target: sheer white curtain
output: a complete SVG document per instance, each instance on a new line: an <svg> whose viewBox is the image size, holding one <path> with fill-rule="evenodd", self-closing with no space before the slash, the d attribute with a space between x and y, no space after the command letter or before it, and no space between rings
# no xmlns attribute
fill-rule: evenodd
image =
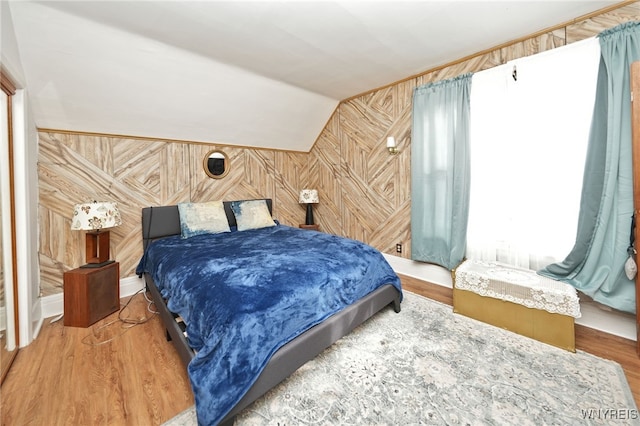
<svg viewBox="0 0 640 426"><path fill-rule="evenodd" d="M473 76L471 95L470 152L471 174L469 220L467 234L467 258L498 261L536 270L550 263L561 260L569 253L575 241L583 173L591 119L593 110L599 59L599 42L595 39L589 39L477 73Z"/></svg>

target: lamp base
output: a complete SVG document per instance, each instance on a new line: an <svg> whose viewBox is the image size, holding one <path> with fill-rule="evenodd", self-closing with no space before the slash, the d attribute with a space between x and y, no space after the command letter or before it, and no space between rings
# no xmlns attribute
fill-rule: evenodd
<svg viewBox="0 0 640 426"><path fill-rule="evenodd" d="M109 231L103 231L98 230L94 231L86 232L86 246L85 244L86 260L87 264L101 264L109 261L110 254L109 256L110 235Z"/></svg>
<svg viewBox="0 0 640 426"><path fill-rule="evenodd" d="M79 268L85 269L88 268L100 268L113 263L116 261L114 260L106 260L108 261L97 263L88 263L80 266Z"/></svg>
<svg viewBox="0 0 640 426"><path fill-rule="evenodd" d="M305 225L314 225L313 211L312 204L310 203L307 204L306 212L306 216Z"/></svg>

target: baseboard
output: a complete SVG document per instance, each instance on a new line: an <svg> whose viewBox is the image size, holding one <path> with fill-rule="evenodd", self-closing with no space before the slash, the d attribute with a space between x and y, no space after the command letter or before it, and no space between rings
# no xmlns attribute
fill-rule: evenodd
<svg viewBox="0 0 640 426"><path fill-rule="evenodd" d="M445 287L449 288L453 288L452 276L450 271L443 267L433 264L418 262L408 259L386 254L383 254L386 259L395 272Z"/></svg>
<svg viewBox="0 0 640 426"><path fill-rule="evenodd" d="M635 319L630 315L613 311L608 311L591 304L581 304L582 317L576 320L576 324L581 325L631 340L637 341ZM436 265L418 262L384 253L384 256L394 270L398 273L445 287L453 288L451 272L445 268ZM64 310L63 294L59 293L41 298L42 318L46 318L61 315ZM126 297L132 295L144 287L144 281L136 276L120 279L120 297Z"/></svg>
<svg viewBox="0 0 640 426"><path fill-rule="evenodd" d="M591 303L581 303L580 307L582 316L575 321L574 323L631 340L636 341L637 339L635 319L633 315L615 311L610 311ZM448 269L437 265L419 262L408 259L386 254L383 254L395 272L435 284L449 288L453 288L453 283L451 273Z"/></svg>
<svg viewBox="0 0 640 426"><path fill-rule="evenodd" d="M44 318L42 315L42 305L36 302L33 306L32 313L30 317L35 320L32 323L32 337L31 341L27 342L23 342L21 338L21 347L26 345L30 343L37 338L38 335L44 322Z"/></svg>
<svg viewBox="0 0 640 426"><path fill-rule="evenodd" d="M48 318L61 315L64 311L64 300L63 293L59 293L53 295L42 297L41 300L42 318ZM136 276L130 276L132 277L127 277L120 280L120 297L126 297L134 294L144 287L144 281Z"/></svg>

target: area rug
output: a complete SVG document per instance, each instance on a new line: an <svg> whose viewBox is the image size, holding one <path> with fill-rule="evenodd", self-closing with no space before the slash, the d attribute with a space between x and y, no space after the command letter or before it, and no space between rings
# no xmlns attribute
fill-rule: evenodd
<svg viewBox="0 0 640 426"><path fill-rule="evenodd" d="M439 425L598 425L603 424L640 425L639 414L620 364L581 352L571 353L454 313L451 307L405 291L402 311L398 314L386 308L302 367L289 378L237 415L236 425L399 425L416 424ZM197 425L193 406L164 424L170 426Z"/></svg>

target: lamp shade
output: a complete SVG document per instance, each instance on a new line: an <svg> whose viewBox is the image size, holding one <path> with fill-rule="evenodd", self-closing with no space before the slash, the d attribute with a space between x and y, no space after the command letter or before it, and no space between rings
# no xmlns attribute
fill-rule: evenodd
<svg viewBox="0 0 640 426"><path fill-rule="evenodd" d="M122 223L119 211L115 202L99 202L95 201L89 203L79 204L75 205L71 225L71 230L98 230L118 226Z"/></svg>
<svg viewBox="0 0 640 426"><path fill-rule="evenodd" d="M299 199L299 203L304 204L318 203L319 199L317 190L313 189L304 189L300 191Z"/></svg>
<svg viewBox="0 0 640 426"><path fill-rule="evenodd" d="M395 148L396 146L396 142L394 137L387 137L387 148Z"/></svg>

